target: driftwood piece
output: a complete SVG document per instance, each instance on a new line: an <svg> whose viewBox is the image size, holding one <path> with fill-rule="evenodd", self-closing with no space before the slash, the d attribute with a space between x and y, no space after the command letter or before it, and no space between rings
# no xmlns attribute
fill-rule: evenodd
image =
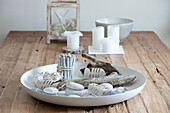
<svg viewBox="0 0 170 113"><path fill-rule="evenodd" d="M124 85L129 84L132 82L133 82L133 80L137 77L134 75L119 75L116 73L112 73L112 74L107 76L103 76L99 78L92 78L86 79L70 80L62 80L58 82L60 82L58 86L56 87L60 90L64 90L65 88L66 83L70 82L68 81L73 81L77 83L81 84L86 88L88 88L88 85L91 83L101 84L104 83L109 83L113 85L114 86L120 86Z"/></svg>
<svg viewBox="0 0 170 113"><path fill-rule="evenodd" d="M102 84L103 83L109 83L113 85L114 86L120 86L128 84L129 84L137 77L134 75L124 75L112 74L108 76L104 76L99 78L93 78L89 80L84 80L74 81L77 83L82 84L86 89L90 83Z"/></svg>
<svg viewBox="0 0 170 113"><path fill-rule="evenodd" d="M87 54L82 54L82 57L86 58L94 62L95 63L89 63L87 66L87 68L100 68L104 69L104 70L106 73L106 75L110 75L111 73L116 72L119 74L121 73L114 67L114 66L109 63L96 58ZM84 69L86 68L84 68L80 70L83 74L84 73Z"/></svg>

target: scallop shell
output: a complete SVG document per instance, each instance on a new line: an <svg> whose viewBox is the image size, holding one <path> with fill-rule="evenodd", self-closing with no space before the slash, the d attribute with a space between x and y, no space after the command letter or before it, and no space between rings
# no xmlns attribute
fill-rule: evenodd
<svg viewBox="0 0 170 113"><path fill-rule="evenodd" d="M85 68L84 73L84 77L95 78L97 78L101 76L106 75L105 71L101 68L94 68L88 69L90 68Z"/></svg>
<svg viewBox="0 0 170 113"><path fill-rule="evenodd" d="M66 85L67 88L75 90L83 90L84 88L84 86L80 84L73 82L68 82Z"/></svg>
<svg viewBox="0 0 170 113"><path fill-rule="evenodd" d="M93 83L91 84L89 84L88 89L88 93L94 95L100 96L109 95L111 92L111 90L106 89L97 84Z"/></svg>
<svg viewBox="0 0 170 113"><path fill-rule="evenodd" d="M108 83L103 83L99 85L102 87L102 88L112 90L113 89L113 85Z"/></svg>
<svg viewBox="0 0 170 113"><path fill-rule="evenodd" d="M58 89L54 87L47 87L43 89L43 93L44 92L48 94L57 94L58 93Z"/></svg>
<svg viewBox="0 0 170 113"><path fill-rule="evenodd" d="M65 93L67 96L72 95L77 95L82 96L87 92L84 90L80 90L82 91L78 90L80 91L69 89L70 88L66 88L65 91Z"/></svg>

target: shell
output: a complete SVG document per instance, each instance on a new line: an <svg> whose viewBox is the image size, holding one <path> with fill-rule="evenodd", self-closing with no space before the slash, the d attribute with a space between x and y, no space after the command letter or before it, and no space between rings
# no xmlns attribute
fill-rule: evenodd
<svg viewBox="0 0 170 113"><path fill-rule="evenodd" d="M58 83L56 82L61 79L61 75L57 72L55 73L41 72L42 73L37 73L33 78L33 82L37 88L44 89L45 87L49 87L54 86L52 87L57 87Z"/></svg>
<svg viewBox="0 0 170 113"><path fill-rule="evenodd" d="M94 68L88 69L90 68L85 68L84 71L84 77L95 78L97 78L101 76L106 75L105 71L101 68Z"/></svg>
<svg viewBox="0 0 170 113"><path fill-rule="evenodd" d="M57 94L58 93L58 89L54 87L46 87L48 88L44 88L43 91L44 92L48 94Z"/></svg>
<svg viewBox="0 0 170 113"><path fill-rule="evenodd" d="M73 82L68 82L66 85L67 88L75 90L83 90L84 88L84 86L80 84Z"/></svg>
<svg viewBox="0 0 170 113"><path fill-rule="evenodd" d="M61 75L57 72L55 73L51 73L45 72L43 76L43 80L50 80L57 81L61 79Z"/></svg>
<svg viewBox="0 0 170 113"><path fill-rule="evenodd" d="M58 86L59 82L58 83L54 83L54 81L50 80L42 80L41 82L39 79L35 85L37 88L43 89L47 87L57 87Z"/></svg>
<svg viewBox="0 0 170 113"><path fill-rule="evenodd" d="M74 90L67 88L65 89L65 93L67 96L72 95L77 95L82 96L87 92L85 90L81 90L81 91Z"/></svg>
<svg viewBox="0 0 170 113"><path fill-rule="evenodd" d="M99 85L105 89L107 89L112 90L113 88L112 84L106 83L101 83L103 84Z"/></svg>
<svg viewBox="0 0 170 113"><path fill-rule="evenodd" d="M106 89L97 84L93 83L91 84L89 84L88 89L88 93L94 95L100 96L109 95L111 92L111 90Z"/></svg>

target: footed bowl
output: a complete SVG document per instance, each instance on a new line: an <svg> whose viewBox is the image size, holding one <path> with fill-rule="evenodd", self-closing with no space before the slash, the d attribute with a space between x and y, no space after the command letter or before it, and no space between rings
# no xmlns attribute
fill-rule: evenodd
<svg viewBox="0 0 170 113"><path fill-rule="evenodd" d="M95 21L96 25L96 27L99 26L103 26L105 29L105 37L107 37L107 26L110 25L119 25L120 27L120 39L121 43L125 38L127 38L131 31L133 26L133 20L124 18L102 18L104 19L99 19Z"/></svg>

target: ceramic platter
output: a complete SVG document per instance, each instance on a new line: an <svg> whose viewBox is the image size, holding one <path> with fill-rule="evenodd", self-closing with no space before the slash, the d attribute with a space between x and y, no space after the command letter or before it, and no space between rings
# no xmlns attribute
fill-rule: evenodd
<svg viewBox="0 0 170 113"><path fill-rule="evenodd" d="M123 93L112 95L103 96L91 97L73 97L64 95L64 91L62 91L61 90L60 95L56 96L54 95L50 95L32 90L32 88L36 88L35 87L32 81L33 76L38 72L44 72L46 71L50 73L56 72L56 70L57 64L51 64L53 65L48 65L36 68L29 71L23 74L20 79L22 85L25 91L30 95L38 99L46 102L60 105L71 106L88 107L95 106L99 106L113 104L121 102L129 99L135 96L143 89L146 82L146 80L144 76L138 72L134 70L127 68L115 65L116 68L123 74L131 74L136 75L136 79L131 84L124 86L124 87L128 90ZM74 71L74 75L81 75L80 70L81 68L86 67L88 63L83 63L77 62L75 65ZM78 78L78 76L75 76L75 78Z"/></svg>

